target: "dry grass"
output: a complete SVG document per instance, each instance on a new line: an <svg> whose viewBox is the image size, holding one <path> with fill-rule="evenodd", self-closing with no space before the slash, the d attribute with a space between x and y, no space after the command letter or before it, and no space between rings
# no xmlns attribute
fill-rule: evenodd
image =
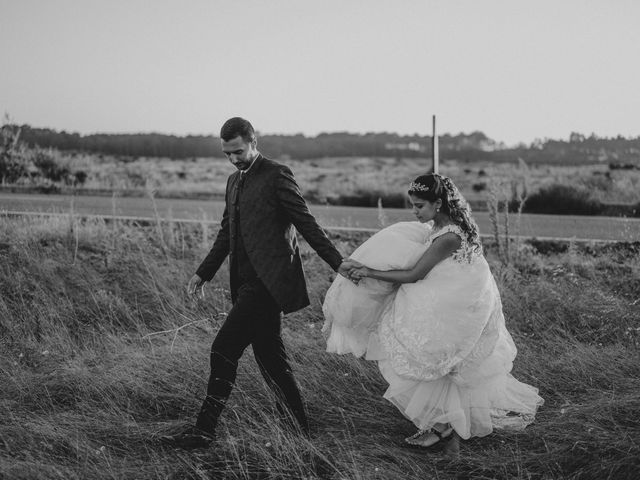
<svg viewBox="0 0 640 480"><path fill-rule="evenodd" d="M572 248L566 253L540 255L530 247L508 266L491 261L501 289L509 328L520 350L513 373L521 380L539 387L546 401L533 425L521 433L497 433L463 443L459 461L402 448L399 442L413 427L381 397L385 386L374 365L364 361L323 353L321 302L334 274L314 253L303 252L313 306L285 318L283 333L311 417L313 437L308 441L293 436L274 420L273 403L250 354L242 359L238 382L222 421L219 441L209 451L187 452L165 448L154 439L193 419L206 385L209 345L229 306L227 272L223 269L208 290L208 300L198 303L186 296L184 285L204 253L202 231L174 225L138 227L98 222L80 223L70 216L67 220L30 221L2 219L0 233L0 479L304 479L546 478L633 479L640 469L640 312L640 259L637 251L617 246L596 250ZM345 254L363 237L341 236L333 237Z"/></svg>

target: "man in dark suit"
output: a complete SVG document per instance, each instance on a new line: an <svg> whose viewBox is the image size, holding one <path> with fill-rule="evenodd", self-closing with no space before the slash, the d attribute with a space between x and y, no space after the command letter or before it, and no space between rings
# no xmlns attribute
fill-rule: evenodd
<svg viewBox="0 0 640 480"><path fill-rule="evenodd" d="M276 395L278 411L304 434L308 434L309 428L302 400L290 366L280 332L281 313L290 313L310 305L295 230L299 232L313 249L336 271L347 276L347 269L340 254L330 241L309 211L291 171L288 167L263 157L257 149L257 139L252 125L245 119L234 117L224 123L220 134L223 153L238 170L229 177L226 188L225 207L220 229L210 251L188 283L188 293L195 294L212 279L227 256L230 261L230 283L233 306L213 342L210 359L211 371L206 394L195 425L180 434L164 438L174 444L188 448L206 446L214 435L218 419L234 385L238 362L247 346L251 345L261 373Z"/></svg>

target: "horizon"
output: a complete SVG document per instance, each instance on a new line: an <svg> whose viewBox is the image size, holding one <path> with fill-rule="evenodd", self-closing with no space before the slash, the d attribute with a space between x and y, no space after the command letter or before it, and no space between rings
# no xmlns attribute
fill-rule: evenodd
<svg viewBox="0 0 640 480"><path fill-rule="evenodd" d="M391 0L300 2L289 0L227 2L156 0L151 9L146 2L76 2L72 0L22 1L0 0L0 47L4 69L0 82L0 108L18 124L49 125L53 130L92 134L158 133L179 136L213 134L228 117L244 116L264 135L304 135L308 137L337 132L431 136L431 117L436 114L439 132L482 132L494 141L507 145L530 144L539 139L568 139L572 132L607 138L640 136L640 64L631 59L640 57L640 3L629 0L568 0L559 4L550 0L536 2L408 0L400 8Z"/></svg>
<svg viewBox="0 0 640 480"><path fill-rule="evenodd" d="M522 145L529 146L537 140L544 141L569 141L569 136L574 133L582 135L588 140L592 135L599 140L614 140L621 137L625 140L633 140L640 139L640 134L633 136L625 136L620 134L609 136L598 135L596 132L583 132L573 131L565 138L554 138L548 137L535 139L530 142L518 142L514 144L508 144L502 140L491 137L481 130L476 129L468 132L436 132L437 138L447 135L452 137L461 136L469 136L475 133L479 133L483 134L490 140L499 145L503 145L507 148L514 148ZM95 135L151 135L174 136L180 138L185 138L190 136L197 137L208 137L219 138L219 133L194 133L178 134L169 132L155 131L98 131L85 133L76 131L71 131L50 127L36 126L26 123L9 122L2 125L16 125L20 127L26 126L33 129L47 130L51 130L57 133L77 134L83 137ZM338 131L325 131L312 135L306 134L302 132L285 133L279 132L262 132L256 129L256 135L258 138L268 136L294 136L301 135L305 138L316 138L320 135L345 134L362 136L388 134L403 137L419 136L422 137L431 137L431 133L415 133L403 134L398 132L388 131L374 131L364 132L346 131L342 130Z"/></svg>

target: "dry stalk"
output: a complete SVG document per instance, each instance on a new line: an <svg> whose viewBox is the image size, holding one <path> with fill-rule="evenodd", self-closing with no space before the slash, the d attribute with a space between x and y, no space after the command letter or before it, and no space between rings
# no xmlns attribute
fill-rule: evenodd
<svg viewBox="0 0 640 480"><path fill-rule="evenodd" d="M377 214L379 227L382 228L386 227L388 224L388 218L385 211L384 211L382 202L382 198L378 197L377 208Z"/></svg>
<svg viewBox="0 0 640 480"><path fill-rule="evenodd" d="M117 213L116 204L116 193L115 189L112 193L111 201L112 217L112 251L116 251L117 245L117 228L116 211Z"/></svg>
<svg viewBox="0 0 640 480"><path fill-rule="evenodd" d="M208 236L209 236L207 219L206 214L203 210L202 212L202 220L200 224L202 231L202 239L201 248L206 251L209 247Z"/></svg>
<svg viewBox="0 0 640 480"><path fill-rule="evenodd" d="M72 265L75 265L77 257L78 250L79 244L79 229L77 223L77 219L74 213L74 201L72 196L70 203L69 218L69 234L70 240L72 240L74 244L73 249L73 256Z"/></svg>
<svg viewBox="0 0 640 480"><path fill-rule="evenodd" d="M487 205L489 213L489 216L492 227L492 231L498 252L498 256L502 259L502 242L500 237L499 220L499 208L498 187L493 181L489 187L488 192Z"/></svg>
<svg viewBox="0 0 640 480"><path fill-rule="evenodd" d="M509 203L505 198L503 214L504 218L504 261L505 265L510 265L510 255L511 245L509 217Z"/></svg>
<svg viewBox="0 0 640 480"><path fill-rule="evenodd" d="M146 192L152 203L153 208L154 212L154 217L156 224L156 229L161 248L164 254L167 259L169 258L169 250L165 241L162 226L162 218L161 218L157 207L157 203L155 199L155 190L151 188L150 182L146 182Z"/></svg>
<svg viewBox="0 0 640 480"><path fill-rule="evenodd" d="M209 319L203 319L201 320L195 320L187 323L176 328L155 332L150 333L143 336L142 335L142 339L150 338L150 337L163 334L174 333L170 348L170 352L173 353L173 348L179 332L183 329L189 326L200 323L209 321Z"/></svg>
<svg viewBox="0 0 640 480"><path fill-rule="evenodd" d="M525 204L528 197L529 172L529 168L525 161L521 158L518 159L521 174L520 177L522 188L520 189L516 189L517 202L516 225L515 248L516 255L518 255L520 251L520 238L522 215Z"/></svg>

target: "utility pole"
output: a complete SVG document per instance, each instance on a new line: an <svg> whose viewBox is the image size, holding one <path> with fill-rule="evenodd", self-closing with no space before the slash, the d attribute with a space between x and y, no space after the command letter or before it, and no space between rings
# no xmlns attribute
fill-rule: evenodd
<svg viewBox="0 0 640 480"><path fill-rule="evenodd" d="M432 117L432 150L433 154L432 173L439 173L439 156L438 141L436 129L436 117L434 114Z"/></svg>

